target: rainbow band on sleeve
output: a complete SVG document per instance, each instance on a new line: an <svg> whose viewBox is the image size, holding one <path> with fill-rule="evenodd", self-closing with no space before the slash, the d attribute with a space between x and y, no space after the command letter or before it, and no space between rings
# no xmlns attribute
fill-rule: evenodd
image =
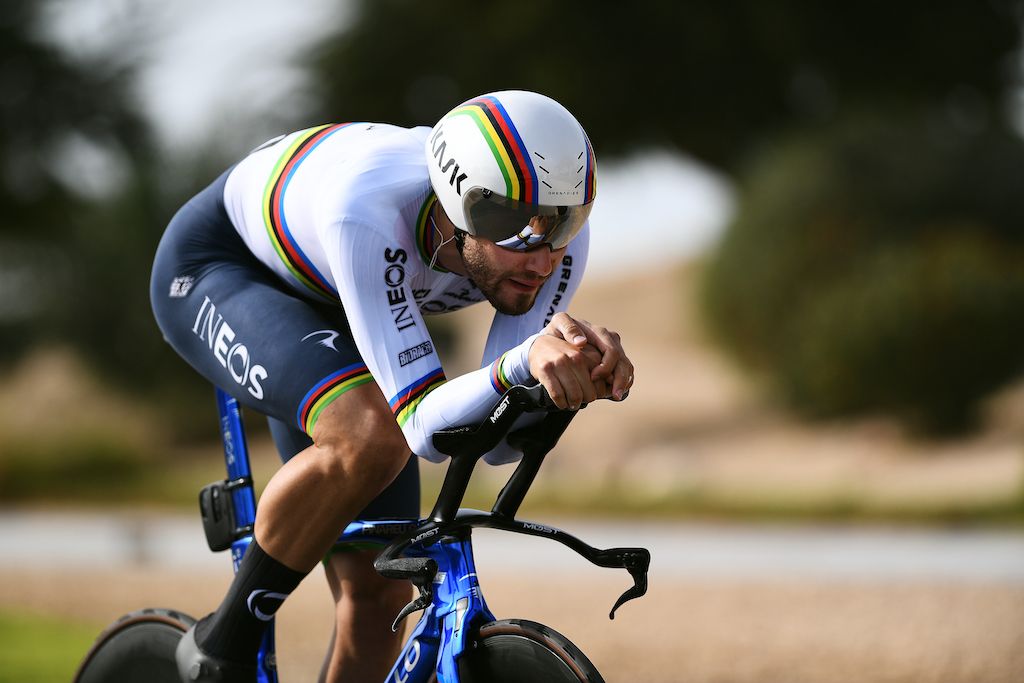
<svg viewBox="0 0 1024 683"><path fill-rule="evenodd" d="M291 274L302 284L318 296L334 302L339 300L338 292L315 266L299 246L289 228L284 210L285 193L297 169L310 153L328 137L352 123L322 125L301 131L278 160L265 188L263 205L264 221L271 244Z"/></svg>
<svg viewBox="0 0 1024 683"><path fill-rule="evenodd" d="M297 413L297 421L300 428L312 437L314 427L319 416L323 409L334 400L349 390L372 381L373 377L364 363L354 363L328 376L316 384L306 395L300 403Z"/></svg>
<svg viewBox="0 0 1024 683"><path fill-rule="evenodd" d="M531 203L538 204L539 190L537 174L525 145L505 109L495 97L485 96L470 101L451 112L450 116L467 115L473 120L487 142L504 177L508 198Z"/></svg>
<svg viewBox="0 0 1024 683"><path fill-rule="evenodd" d="M427 394L443 384L446 380L442 368L437 368L404 388L388 403L399 425L403 426L411 417L420 403Z"/></svg>
<svg viewBox="0 0 1024 683"><path fill-rule="evenodd" d="M492 386L499 395L502 395L514 385L505 373L503 369L503 361L509 352L505 352L491 365L490 374L490 378Z"/></svg>

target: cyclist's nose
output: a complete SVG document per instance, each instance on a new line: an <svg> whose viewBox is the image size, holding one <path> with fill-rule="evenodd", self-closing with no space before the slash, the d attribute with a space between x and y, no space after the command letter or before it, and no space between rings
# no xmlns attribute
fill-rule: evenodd
<svg viewBox="0 0 1024 683"><path fill-rule="evenodd" d="M558 259L562 251L555 252L549 246L545 245L523 252L526 259L525 267L529 272L545 278L551 274Z"/></svg>

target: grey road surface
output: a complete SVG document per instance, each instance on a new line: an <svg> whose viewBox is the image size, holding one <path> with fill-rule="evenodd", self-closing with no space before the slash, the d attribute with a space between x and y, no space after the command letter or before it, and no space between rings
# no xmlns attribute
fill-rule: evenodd
<svg viewBox="0 0 1024 683"><path fill-rule="evenodd" d="M752 579L803 578L845 580L872 579L995 581L1024 582L1024 532L985 530L933 530L875 527L709 524L639 521L635 522L559 520L555 525L598 547L643 546L652 550L651 576ZM94 512L64 513L0 511L0 567L40 568L70 565L83 569L99 569L130 565L163 564L166 568L229 570L227 553L214 554L207 550L198 516L157 514L132 515ZM478 563L483 570L525 570L536 567L549 572L599 572L562 545L547 540L481 529L474 537Z"/></svg>

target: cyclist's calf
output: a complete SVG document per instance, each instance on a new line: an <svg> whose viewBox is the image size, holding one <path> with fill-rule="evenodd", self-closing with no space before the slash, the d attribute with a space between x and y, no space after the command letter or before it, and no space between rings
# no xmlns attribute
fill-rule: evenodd
<svg viewBox="0 0 1024 683"><path fill-rule="evenodd" d="M402 640L402 630L392 633L391 625L395 617L413 596L409 582L387 579L378 575L371 565L378 551L340 552L333 555L326 564L326 574L335 602L335 614L336 626L324 668L332 674L325 680L345 679L342 672L351 680L378 680L400 653Z"/></svg>

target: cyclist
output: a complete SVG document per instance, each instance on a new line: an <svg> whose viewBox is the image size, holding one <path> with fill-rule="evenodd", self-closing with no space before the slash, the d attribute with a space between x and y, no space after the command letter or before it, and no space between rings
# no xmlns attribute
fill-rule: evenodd
<svg viewBox="0 0 1024 683"><path fill-rule="evenodd" d="M633 382L633 368L616 333L566 314L587 259L588 221L596 186L594 153L583 128L563 106L541 94L506 90L471 99L446 114L433 128L360 123L320 126L276 138L257 148L179 210L171 221L156 254L150 290L155 317L168 343L205 377L269 419L272 434L284 462L261 496L252 542L221 605L186 634L176 652L183 681L253 680L255 656L268 621L282 602L322 558L335 600L335 628L322 676L325 680L381 680L398 653L401 639L388 628L393 617L409 599L409 584L380 578L372 568L372 552L329 552L340 531L354 518L416 518L419 513L418 457L441 460L429 437L437 430L482 419L495 398L513 384L541 382L559 407L574 409L597 398L623 399ZM486 300L496 309L480 369L447 381L422 318ZM505 444L486 456L488 463L508 462L519 456Z"/></svg>

